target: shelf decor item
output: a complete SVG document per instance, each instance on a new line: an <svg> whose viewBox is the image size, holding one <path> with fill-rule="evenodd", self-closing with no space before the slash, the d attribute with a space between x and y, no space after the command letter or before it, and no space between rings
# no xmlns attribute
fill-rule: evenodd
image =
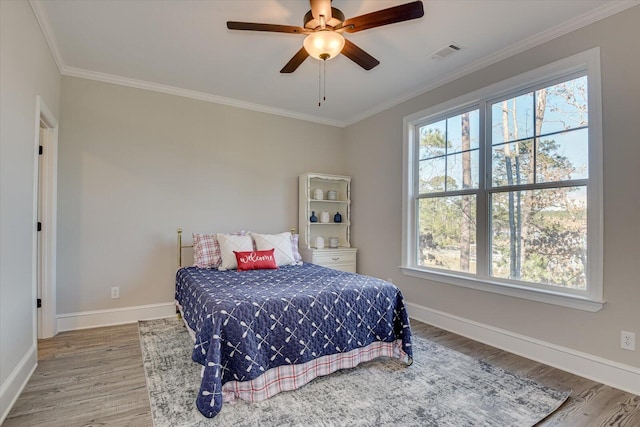
<svg viewBox="0 0 640 427"><path fill-rule="evenodd" d="M312 213L309 219L311 223L316 223L318 222L318 218L315 214L315 211L312 211Z"/></svg>
<svg viewBox="0 0 640 427"><path fill-rule="evenodd" d="M321 236L317 236L315 240L315 245L316 249L323 249L324 247L324 238Z"/></svg>
<svg viewBox="0 0 640 427"><path fill-rule="evenodd" d="M338 248L339 242L339 238L337 237L330 237L328 238L329 244L329 248Z"/></svg>
<svg viewBox="0 0 640 427"><path fill-rule="evenodd" d="M333 190L329 190L328 192L327 190L327 200L334 201L338 200L337 199L337 191Z"/></svg>
<svg viewBox="0 0 640 427"><path fill-rule="evenodd" d="M342 216L338 211L334 216L334 222L337 223L341 223L342 221Z"/></svg>
<svg viewBox="0 0 640 427"><path fill-rule="evenodd" d="M322 200L324 199L323 190L319 188L317 189L315 189L313 194L315 200Z"/></svg>
<svg viewBox="0 0 640 427"><path fill-rule="evenodd" d="M330 217L328 211L322 211L320 215L320 222L323 223L329 223L330 219Z"/></svg>

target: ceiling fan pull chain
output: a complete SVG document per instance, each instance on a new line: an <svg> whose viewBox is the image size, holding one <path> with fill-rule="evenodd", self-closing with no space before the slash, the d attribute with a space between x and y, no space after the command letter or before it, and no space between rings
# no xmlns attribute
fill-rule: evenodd
<svg viewBox="0 0 640 427"><path fill-rule="evenodd" d="M321 81L322 75L322 62L320 62L319 65L319 70L318 89L318 107L322 106L321 105L321 89L322 83L321 85L322 79Z"/></svg>
<svg viewBox="0 0 640 427"><path fill-rule="evenodd" d="M326 101L326 60L323 60L323 101Z"/></svg>

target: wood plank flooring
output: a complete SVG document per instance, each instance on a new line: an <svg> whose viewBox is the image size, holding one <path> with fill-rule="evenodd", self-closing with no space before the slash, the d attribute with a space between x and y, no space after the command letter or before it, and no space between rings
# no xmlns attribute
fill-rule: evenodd
<svg viewBox="0 0 640 427"><path fill-rule="evenodd" d="M130 426L143 427L152 426L149 403L136 324L59 333L61 334L51 339L39 341L39 364L34 374L3 424L4 427L21 426L73 427L78 426ZM640 397L594 382L471 340L414 320L412 326L415 335L430 339L452 349L554 387L573 390L570 399L556 412L538 425L546 427L569 426L640 426Z"/></svg>
<svg viewBox="0 0 640 427"><path fill-rule="evenodd" d="M38 367L2 426L45 426L49 427L66 426L152 426L150 408L142 360L137 324L124 325L59 333L56 337L38 342Z"/></svg>

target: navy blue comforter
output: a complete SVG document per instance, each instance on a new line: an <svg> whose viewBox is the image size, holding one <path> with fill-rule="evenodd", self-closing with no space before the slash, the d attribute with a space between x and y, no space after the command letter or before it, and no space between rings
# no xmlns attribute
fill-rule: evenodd
<svg viewBox="0 0 640 427"><path fill-rule="evenodd" d="M283 365L304 363L322 356L350 351L377 341L390 342L401 339L403 351L412 358L411 333L408 316L401 291L392 284L372 277L343 272L306 263L300 266L286 266L277 270L225 271L189 267L178 270L176 280L176 300L182 307L184 318L197 335L192 358L205 367L201 385L196 402L198 408L204 416L213 417L222 409L222 385L229 381L248 381L256 378L268 369Z"/></svg>

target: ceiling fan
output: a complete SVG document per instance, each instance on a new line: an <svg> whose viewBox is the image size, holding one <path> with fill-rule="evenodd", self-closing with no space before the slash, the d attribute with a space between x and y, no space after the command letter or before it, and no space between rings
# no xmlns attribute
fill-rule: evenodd
<svg viewBox="0 0 640 427"><path fill-rule="evenodd" d="M331 0L310 0L311 10L305 14L303 27L285 25L228 21L227 28L233 30L240 30L274 32L306 35L303 46L280 71L280 73L292 73L301 65L308 56L324 61L332 58L341 53L366 70L370 70L379 64L378 60L344 37L342 33L352 33L399 22L420 18L424 15L423 5L421 1L416 1L380 10L352 18L346 20L342 11L331 6Z"/></svg>

